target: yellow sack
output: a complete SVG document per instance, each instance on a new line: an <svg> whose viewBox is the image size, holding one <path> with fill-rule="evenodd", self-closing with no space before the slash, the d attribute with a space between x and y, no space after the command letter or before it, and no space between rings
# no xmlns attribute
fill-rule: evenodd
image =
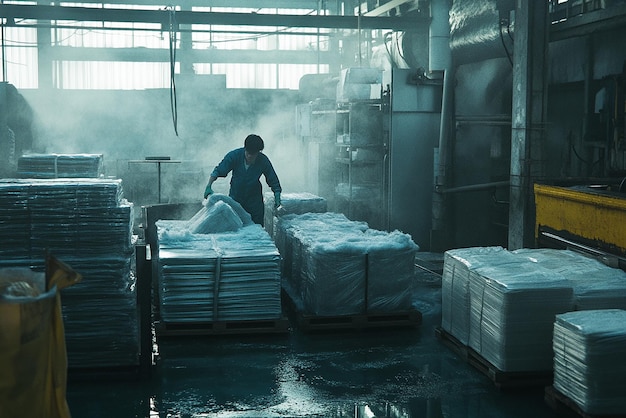
<svg viewBox="0 0 626 418"><path fill-rule="evenodd" d="M67 418L71 417L66 398L67 370L67 358L59 290L81 280L81 276L51 256L47 263L47 274L37 273L25 268L14 268L0 269L0 417Z"/></svg>

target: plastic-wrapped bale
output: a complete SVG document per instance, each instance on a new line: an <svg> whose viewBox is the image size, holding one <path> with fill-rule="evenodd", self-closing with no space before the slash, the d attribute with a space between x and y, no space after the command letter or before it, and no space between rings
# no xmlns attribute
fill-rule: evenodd
<svg viewBox="0 0 626 418"><path fill-rule="evenodd" d="M626 309L626 272L620 269L610 267L597 260L569 250L547 249L523 249L515 250L514 253L536 262L543 267L559 273L570 281L574 289L575 305L575 310L616 309Z"/></svg>
<svg viewBox="0 0 626 418"><path fill-rule="evenodd" d="M474 349L484 358L500 370L506 372L535 371L548 371L552 369L552 332L555 315L573 310L573 291L568 281L556 273L540 267L535 263L520 259L519 263L510 263L505 265L480 267L471 270L472 281L482 282L483 294L480 311L481 315L479 329L471 331L472 335L476 330L480 345Z"/></svg>
<svg viewBox="0 0 626 418"><path fill-rule="evenodd" d="M626 311L613 309L571 312L557 315L554 324L553 348L554 352L554 388L575 402L584 413L596 416L622 416L626 410L626 381L624 377L626 373L626 333Z"/></svg>
<svg viewBox="0 0 626 418"><path fill-rule="evenodd" d="M489 263L505 251L502 247L477 247L448 250L444 254L444 261L442 279L442 328L456 338L463 344L467 345L469 341L470 319L471 304L470 299L470 268Z"/></svg>
<svg viewBox="0 0 626 418"><path fill-rule="evenodd" d="M355 315L365 312L366 270L366 250L361 237L342 233L334 235L324 234L326 239L321 238L303 247L302 262L303 284L302 282L303 308L304 313L319 316Z"/></svg>
<svg viewBox="0 0 626 418"><path fill-rule="evenodd" d="M363 238L367 246L367 312L394 312L410 310L412 306L412 300L415 272L415 255L419 248L413 241L409 235L396 231L389 233L370 229L366 231Z"/></svg>
<svg viewBox="0 0 626 418"><path fill-rule="evenodd" d="M327 211L327 200L321 197L307 192L295 193L281 193L281 207L280 211L275 208L275 200L273 192L265 192L264 197L265 210L264 213L264 224L265 228L274 239L277 233L276 228L278 218L290 214L322 213Z"/></svg>
<svg viewBox="0 0 626 418"><path fill-rule="evenodd" d="M351 221L343 214L327 212L325 213L307 213L299 215L288 215L281 217L280 228L285 231L285 242L284 247L287 251L283 257L285 284L286 291L299 300L304 299L303 284L305 282L303 261L305 261L304 247L310 243L318 240L327 241L329 237L357 232L361 233L369 228L365 222Z"/></svg>

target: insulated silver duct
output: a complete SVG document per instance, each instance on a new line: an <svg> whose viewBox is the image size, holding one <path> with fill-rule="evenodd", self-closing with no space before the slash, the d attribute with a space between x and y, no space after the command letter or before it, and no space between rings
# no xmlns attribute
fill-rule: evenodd
<svg viewBox="0 0 626 418"><path fill-rule="evenodd" d="M513 7L513 1L491 0L454 0L450 12L450 46L453 59L456 65L482 61L489 59L512 56L512 47L513 27L510 16L510 11Z"/></svg>

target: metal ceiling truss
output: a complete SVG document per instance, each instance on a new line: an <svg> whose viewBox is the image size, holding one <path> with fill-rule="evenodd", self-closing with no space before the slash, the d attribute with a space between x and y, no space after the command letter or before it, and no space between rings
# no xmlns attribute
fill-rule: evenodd
<svg viewBox="0 0 626 418"><path fill-rule="evenodd" d="M102 8L55 6L24 4L0 4L0 17L7 19L7 25L17 25L20 20L56 21L154 23L170 29L173 21L175 31L178 25L190 25L195 24L270 27L316 28L339 29L382 29L402 31L414 28L418 25L427 22L429 18L418 15L402 16L352 16L330 15L297 15L244 13L189 11L185 10L175 11L170 9L156 10Z"/></svg>

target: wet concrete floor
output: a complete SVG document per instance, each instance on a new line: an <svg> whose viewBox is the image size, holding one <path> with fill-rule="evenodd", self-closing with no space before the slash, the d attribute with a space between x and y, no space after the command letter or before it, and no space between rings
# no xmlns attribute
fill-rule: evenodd
<svg viewBox="0 0 626 418"><path fill-rule="evenodd" d="M376 329L322 333L306 333L296 329L287 334L261 336L183 337L169 338L158 343L159 356L151 378L146 380L96 379L69 382L67 398L73 418L176 417L319 417L486 418L521 417L548 418L557 416L544 401L542 388L519 390L498 390L488 378L463 360L436 338L434 330L441 322L441 289L433 275L424 272L415 293L415 306L423 314L423 322L418 328Z"/></svg>

